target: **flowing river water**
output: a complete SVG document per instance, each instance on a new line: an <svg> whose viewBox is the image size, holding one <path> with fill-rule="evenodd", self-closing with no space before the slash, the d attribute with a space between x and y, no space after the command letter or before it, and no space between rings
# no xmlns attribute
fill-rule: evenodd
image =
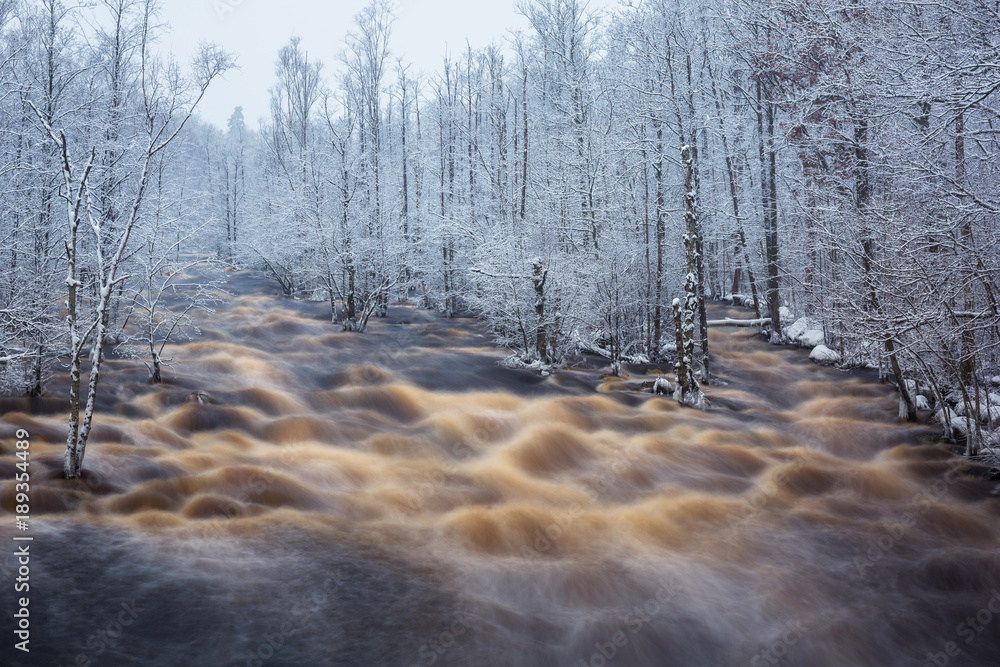
<svg viewBox="0 0 1000 667"><path fill-rule="evenodd" d="M285 299L259 277L236 271L229 288L239 296L201 320L201 336L171 347L176 361L162 386L147 385L141 363L110 359L83 480L61 480L66 399L2 399L0 502L5 513L0 539L13 545L14 433L20 427L31 433L31 654L12 650L15 560L6 546L0 568L4 617L0 665L369 666L852 666L1000 664L1000 502L991 483L952 454L927 427L897 423L894 392L871 375L814 366L802 350L768 346L745 329L712 329L711 340L718 383L706 388L712 407L703 414L633 389L655 371L631 366L629 384L602 379L598 362L546 376L497 366L503 355L476 320L448 319L412 307L395 306L364 335L339 332L320 304Z"/></svg>

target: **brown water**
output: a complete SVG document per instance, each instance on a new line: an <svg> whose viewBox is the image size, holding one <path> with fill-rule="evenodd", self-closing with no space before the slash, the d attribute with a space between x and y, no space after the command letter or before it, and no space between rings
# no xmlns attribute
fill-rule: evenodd
<svg viewBox="0 0 1000 667"><path fill-rule="evenodd" d="M26 427L32 435L32 654L14 652L8 629L0 646L0 665L488 665L847 666L1000 664L1000 536L1000 499L923 427L894 424L895 397L873 377L814 366L803 351L767 346L746 330L714 329L711 337L720 383L706 389L713 408L702 414L627 388L650 378L631 367L628 382L605 380L587 366L548 377L502 368L482 326L398 305L366 335L339 333L319 305L282 299L265 281L237 272L230 289L242 295L204 320L202 336L173 350L178 361L164 386L150 388L136 363L112 359L82 482L59 478L65 417L62 398L3 401L0 503L12 510L13 430ZM3 584L0 604L14 610L12 585ZM0 539L11 545L11 516L0 526ZM0 564L4 581L13 581L13 558Z"/></svg>

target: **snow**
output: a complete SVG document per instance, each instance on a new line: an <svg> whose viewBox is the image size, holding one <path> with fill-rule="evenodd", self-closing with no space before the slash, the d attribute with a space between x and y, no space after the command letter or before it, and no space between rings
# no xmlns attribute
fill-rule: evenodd
<svg viewBox="0 0 1000 667"><path fill-rule="evenodd" d="M919 393L919 386L916 380L912 379L905 379L904 383L907 392L914 403L915 409L929 411L931 408L927 397ZM901 391L900 396L900 418L905 417L905 407Z"/></svg>
<svg viewBox="0 0 1000 667"><path fill-rule="evenodd" d="M508 368L521 369L539 372L543 377L550 375L552 369L552 365L536 359L529 362L523 360L515 354L505 358L497 363L500 365Z"/></svg>
<svg viewBox="0 0 1000 667"><path fill-rule="evenodd" d="M818 321L809 317L804 317L797 320L783 331L788 339L803 346L813 348L824 344L825 340L822 324Z"/></svg>
<svg viewBox="0 0 1000 667"><path fill-rule="evenodd" d="M967 418L963 415L959 414L957 410L945 406L934 413L935 420L942 425L947 425L949 421L954 432L967 435L969 430L970 425ZM980 450L980 455L990 455L994 453L991 449L996 451L1000 437L996 431L985 432L984 437L987 447ZM989 412L991 417L995 414L1000 418L1000 409L995 413L992 407Z"/></svg>
<svg viewBox="0 0 1000 667"><path fill-rule="evenodd" d="M727 317L720 320L708 320L708 326L726 326L749 327L762 326L771 324L771 318L768 317L755 319L741 320Z"/></svg>
<svg viewBox="0 0 1000 667"><path fill-rule="evenodd" d="M811 320L807 317L803 317L793 323L785 328L785 334L792 340L797 340L810 326Z"/></svg>
<svg viewBox="0 0 1000 667"><path fill-rule="evenodd" d="M754 303L752 296L740 293L734 294L726 294L722 296L722 300L734 303L736 305L741 305L747 307L753 307Z"/></svg>
<svg viewBox="0 0 1000 667"><path fill-rule="evenodd" d="M988 423L992 425L1000 423L1000 406L993 405L988 408Z"/></svg>
<svg viewBox="0 0 1000 667"><path fill-rule="evenodd" d="M992 446L984 446L979 451L979 456L987 459L991 459L995 463L1000 460L1000 447ZM997 494L997 490L994 490L993 495Z"/></svg>
<svg viewBox="0 0 1000 667"><path fill-rule="evenodd" d="M1000 395L994 392L988 393L984 389L980 389L979 396L979 422L994 424L1000 422ZM967 415L968 410L961 392L957 390L953 390L946 395L945 400L956 405L953 409L954 414L963 417ZM969 398L972 410L975 411L976 394L971 390Z"/></svg>
<svg viewBox="0 0 1000 667"><path fill-rule="evenodd" d="M674 387L668 379L660 377L655 380L652 390L652 393L658 395L673 395L674 391Z"/></svg>
<svg viewBox="0 0 1000 667"><path fill-rule="evenodd" d="M809 358L816 363L826 365L839 363L841 359L838 353L821 344L815 347L810 354Z"/></svg>
<svg viewBox="0 0 1000 667"><path fill-rule="evenodd" d="M802 346L813 348L824 344L825 340L825 337L822 329L809 329L797 340Z"/></svg>
<svg viewBox="0 0 1000 667"><path fill-rule="evenodd" d="M953 430L964 434L968 431L966 419L959 415L952 409L944 406L935 413L935 417L938 422L943 425L950 424Z"/></svg>
<svg viewBox="0 0 1000 667"><path fill-rule="evenodd" d="M792 312L789 308L785 306L781 306L779 309L779 316L782 321L788 321L792 320L794 316Z"/></svg>
<svg viewBox="0 0 1000 667"><path fill-rule="evenodd" d="M705 410L707 407L707 400L700 388L684 393L678 384L674 389L673 399L680 404L699 410Z"/></svg>

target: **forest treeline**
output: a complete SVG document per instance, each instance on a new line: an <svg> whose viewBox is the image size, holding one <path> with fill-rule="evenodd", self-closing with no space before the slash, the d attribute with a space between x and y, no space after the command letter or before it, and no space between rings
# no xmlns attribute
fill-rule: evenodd
<svg viewBox="0 0 1000 667"><path fill-rule="evenodd" d="M0 267L0 377L5 393L42 393L49 369L69 364L78 378L82 351L96 361L111 342L143 359L158 378L163 341L212 290L180 285L191 253L210 251L226 263L267 271L288 295L327 300L333 322L359 333L401 296L450 315L468 311L484 319L520 365L554 366L580 350L603 354L616 374L625 360L675 364L677 399L699 406L699 382L712 381L705 301L734 298L767 319L772 342L786 341L789 325L823 330L824 342L847 364L874 366L900 387L900 417L912 419L923 404L934 405L948 435L964 437L970 456L993 444L991 432L1000 425L998 271L1000 14L993 0L642 0L599 11L575 0L523 0L518 7L532 28L486 48L444 52L438 71L420 72L392 54L393 6L375 0L341 29L347 37L329 45L326 64L294 38L276 56L269 117L251 123L237 107L225 129L186 118L209 81L231 65L230 57L209 46L187 70L148 55L157 27L154 1L102 0L89 8L48 0L3 3ZM184 292L182 307L158 306L176 292Z"/></svg>

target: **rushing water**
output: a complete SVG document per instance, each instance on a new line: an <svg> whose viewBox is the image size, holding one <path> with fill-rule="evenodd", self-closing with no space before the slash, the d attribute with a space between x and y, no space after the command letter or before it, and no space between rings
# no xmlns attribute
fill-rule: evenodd
<svg viewBox="0 0 1000 667"><path fill-rule="evenodd" d="M101 408L80 482L60 479L65 407L63 398L0 402L2 508L13 509L14 429L27 427L32 437L31 656L12 650L14 557L0 561L4 617L0 665L450 665L851 666L1000 664L1000 502L983 476L973 474L923 427L896 424L894 393L871 376L816 367L803 351L767 346L746 330L718 329L710 334L719 382L706 389L713 407L703 414L633 389L655 371L632 366L628 383L601 378L598 363L545 377L496 366L503 356L475 320L447 320L411 307L396 306L365 335L340 333L320 305L282 299L262 280L237 272L230 287L240 296L203 321L201 337L173 348L177 362L162 386L150 387L136 362L109 360ZM0 540L13 545L10 515L0 527Z"/></svg>

